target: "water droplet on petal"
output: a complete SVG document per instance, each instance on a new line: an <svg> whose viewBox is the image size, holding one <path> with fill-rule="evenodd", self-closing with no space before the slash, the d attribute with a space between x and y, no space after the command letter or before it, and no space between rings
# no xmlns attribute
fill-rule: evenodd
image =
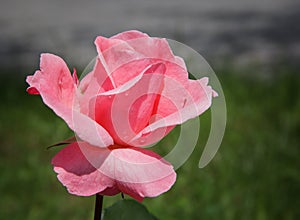
<svg viewBox="0 0 300 220"><path fill-rule="evenodd" d="M125 96L128 96L130 94L127 92L126 91Z"/></svg>

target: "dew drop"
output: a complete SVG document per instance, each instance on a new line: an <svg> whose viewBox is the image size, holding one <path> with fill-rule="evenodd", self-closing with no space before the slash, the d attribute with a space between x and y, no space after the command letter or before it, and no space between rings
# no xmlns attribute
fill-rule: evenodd
<svg viewBox="0 0 300 220"><path fill-rule="evenodd" d="M126 91L125 96L128 96L130 94L127 92Z"/></svg>
<svg viewBox="0 0 300 220"><path fill-rule="evenodd" d="M110 95L107 97L110 99L113 97Z"/></svg>

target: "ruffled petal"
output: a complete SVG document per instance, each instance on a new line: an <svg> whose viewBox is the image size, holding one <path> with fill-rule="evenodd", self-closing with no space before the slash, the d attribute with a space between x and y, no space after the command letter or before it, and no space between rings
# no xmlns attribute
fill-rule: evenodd
<svg viewBox="0 0 300 220"><path fill-rule="evenodd" d="M155 197L169 190L176 180L176 175L171 164L164 160L157 154L148 150L137 148L120 148L117 146L112 146L108 149L102 149L95 147L83 142L79 143L73 143L64 148L53 158L52 162L54 169L58 174L58 178L70 193L82 196L87 196L99 193L103 195L114 195L120 192L127 194L139 201L146 197Z"/></svg>
<svg viewBox="0 0 300 220"><path fill-rule="evenodd" d="M52 164L54 167L54 171L58 174L57 177L62 184L66 187L69 193L81 196L88 196L93 195L115 185L115 181L97 170L100 168L96 166L95 167L96 163L92 164L88 162L85 155L84 155L79 147L77 142L75 142L63 148L52 160ZM96 165L100 166L104 161L110 152L108 149L103 149L89 146L88 144L84 144L86 152L90 152L89 157L96 156L99 163Z"/></svg>
<svg viewBox="0 0 300 220"><path fill-rule="evenodd" d="M71 74L67 66L63 60L59 57L55 55L51 54L42 54L40 61L40 70L36 71L33 76L28 76L26 80L30 87L26 90L31 94L40 94L45 104L49 106L56 114L65 120L70 127L72 127L71 109L76 106L75 99L75 94L76 86L73 79Z"/></svg>
<svg viewBox="0 0 300 220"><path fill-rule="evenodd" d="M58 56L50 54L41 54L40 70L36 71L34 75L27 77L27 81L30 86L27 90L30 94L40 94L45 104L51 108L57 115L61 117L76 134L81 139L99 147L106 147L113 144L113 141L107 131L93 120L81 112L79 102L77 96L77 79L76 72L74 72L73 77L64 61Z"/></svg>

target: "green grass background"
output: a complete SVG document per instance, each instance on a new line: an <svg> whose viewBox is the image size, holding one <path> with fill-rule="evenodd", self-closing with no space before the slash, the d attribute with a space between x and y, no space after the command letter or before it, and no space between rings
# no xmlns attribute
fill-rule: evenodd
<svg viewBox="0 0 300 220"><path fill-rule="evenodd" d="M156 198L147 198L143 202L152 213L161 219L169 220L178 219L201 219L210 220L221 219L230 220L234 219L251 220L280 219L293 220L300 219L300 177L299 173L300 163L300 77L295 70L284 66L275 70L271 77L252 76L256 68L245 70L237 70L233 68L222 68L216 71L221 82L226 97L228 113L227 127L223 142L217 154L211 163L203 169L198 169L198 164L209 130L210 111L206 112L201 118L201 129L199 143L189 160L177 171L178 175L176 183L170 191ZM22 220L73 219L93 219L94 197L78 197L68 194L65 188L57 180L50 164L51 158L59 151L59 147L46 151L46 147L72 135L65 123L43 104L39 96L31 96L25 93L26 84L25 78L8 72L1 77L0 94L1 95L0 152L0 219ZM176 140L179 129L175 129L156 149L163 154L168 152ZM122 198L118 195L113 197L105 197L104 202L105 207Z"/></svg>

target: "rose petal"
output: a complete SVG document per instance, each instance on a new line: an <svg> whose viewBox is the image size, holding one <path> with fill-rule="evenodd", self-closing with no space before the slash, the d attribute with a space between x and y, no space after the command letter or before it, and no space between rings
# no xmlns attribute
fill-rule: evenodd
<svg viewBox="0 0 300 220"><path fill-rule="evenodd" d="M125 41L115 39L111 39L100 36L96 38L95 43L98 53L98 58L105 71L107 76L110 78L114 88L119 86L118 80L122 79L125 75L128 80L135 76L142 70L133 71L135 72L126 71L122 71L123 76L115 75L117 74L112 75L115 70L123 65L128 63L132 61L142 59L143 57L142 55L134 51L134 49L128 45ZM143 66L144 68L149 65L149 63Z"/></svg>
<svg viewBox="0 0 300 220"><path fill-rule="evenodd" d="M88 196L93 195L99 192L104 190L108 187L114 186L115 182L110 178L104 175L100 172L94 166L89 163L79 147L77 142L75 142L63 148L52 160L52 164L54 167L54 171L58 174L57 177L62 184L67 187L69 193L81 196ZM108 155L110 151L106 149L91 147L85 143L85 147L91 152L94 152L94 155L98 157L99 162L103 162Z"/></svg>
<svg viewBox="0 0 300 220"><path fill-rule="evenodd" d="M216 94L208 84L207 86L208 80L207 78L203 78L199 80L188 80L188 86L186 87L183 85L179 86L177 81L170 79L166 83L159 102L157 114L162 115L162 119L160 119L152 123L148 126L136 136L133 140L137 140L144 134L155 131L157 129L165 127L184 123L184 122L201 114L211 106L212 97ZM176 105L176 111L167 111L170 104L170 99L175 107ZM179 98L177 94L181 94Z"/></svg>
<svg viewBox="0 0 300 220"><path fill-rule="evenodd" d="M78 89L79 91L79 95L78 95L80 106L80 110L83 114L90 115L89 104L90 100L98 94L108 91L114 88L114 87L102 64L99 59L97 57L95 65L92 71L93 72L88 73L81 81Z"/></svg>
<svg viewBox="0 0 300 220"><path fill-rule="evenodd" d="M128 90L121 89L119 93L113 92L114 95L105 95L105 93L98 96L90 105L89 110L94 109L94 119L107 130L114 139L114 143L122 145L127 145L126 142L133 138L136 134L148 124L152 114L154 105L158 94L160 94L160 90L162 89L163 75L165 71L165 66L162 64L156 64L148 66L144 71L141 78L134 85L130 80L128 83L131 87L124 85Z"/></svg>
<svg viewBox="0 0 300 220"><path fill-rule="evenodd" d="M99 60L100 60L105 70L113 82L115 88L121 85L137 75L142 69L138 69L134 71L128 71L128 67L132 69L132 66L142 66L144 67L154 63L161 62L172 63L173 65L177 65L186 70L186 67L182 59L173 55L168 43L165 39L157 38L151 38L147 35L136 31L131 31L122 33L111 38L99 37L96 38L95 43L97 48Z"/></svg>
<svg viewBox="0 0 300 220"><path fill-rule="evenodd" d="M199 88L203 89L198 82L194 88L190 88L193 81L188 79L187 71L183 68L177 65L170 63L166 64L167 69L165 73L163 90L160 93L155 106L154 105L154 109L151 120L151 123L141 132L128 142L132 146L145 146L150 145L159 141L170 132L175 125L179 124L182 118L186 116L191 118L196 117L197 114L195 109L194 115L190 111L188 115L182 113L184 112L181 110L189 105L196 106L193 96L196 96L199 92ZM168 115L173 115L172 117ZM168 118L165 117L169 116Z"/></svg>
<svg viewBox="0 0 300 220"><path fill-rule="evenodd" d="M40 70L36 71L33 76L28 76L26 81L31 86L26 90L30 93L40 94L45 104L49 106L56 114L65 120L70 127L72 126L72 121L70 111L75 105L75 89L76 87L70 72L64 61L59 57L55 55L49 54L42 54L40 61Z"/></svg>
<svg viewBox="0 0 300 220"><path fill-rule="evenodd" d="M76 73L72 76L65 62L58 56L50 54L41 54L40 70L35 72L34 76L28 76L27 81L29 84L28 92L36 94L40 94L45 104L49 106L54 112L64 120L73 131L77 134L79 138L92 144L101 147L106 147L113 144L113 140L104 128L102 127L93 120L80 112L79 105L76 94Z"/></svg>
<svg viewBox="0 0 300 220"><path fill-rule="evenodd" d="M53 158L52 162L54 169L58 174L58 178L70 193L82 196L87 196L99 193L105 195L113 195L122 192L131 196L140 201L145 197L155 197L170 189L177 178L172 166L158 155L148 150L137 148L119 148L116 146L109 149L102 149L94 147L86 143L82 142L80 143L72 143L63 149Z"/></svg>
<svg viewBox="0 0 300 220"><path fill-rule="evenodd" d="M79 138L80 139L86 141L91 144L98 147L106 147L112 145L114 142L112 138L106 130L94 120L87 116L77 111L73 111L72 113L73 129Z"/></svg>
<svg viewBox="0 0 300 220"><path fill-rule="evenodd" d="M115 164L115 170L114 177L117 181L119 190L129 195L139 201L141 201L145 197L155 197L169 190L176 180L176 174L171 164L164 160L157 154L151 151L140 148L120 148L112 151L109 159L110 163ZM102 169L104 169L106 164L104 164Z"/></svg>
<svg viewBox="0 0 300 220"><path fill-rule="evenodd" d="M108 39L111 40L116 40L116 39L125 41L136 53L144 54L142 55L146 58L148 58L161 59L167 61L175 61L173 53L169 46L168 42L164 38L160 38L150 37L146 34L138 31L133 30L131 31L127 31L114 36ZM108 48L110 47L106 47L106 51ZM114 48L115 46L117 44L114 44ZM104 51L103 49L102 52Z"/></svg>
<svg viewBox="0 0 300 220"><path fill-rule="evenodd" d="M145 38L150 36L146 34L136 30L128 30L130 31L126 31L118 34L111 37L111 39L117 39L127 41L132 40L138 38Z"/></svg>

